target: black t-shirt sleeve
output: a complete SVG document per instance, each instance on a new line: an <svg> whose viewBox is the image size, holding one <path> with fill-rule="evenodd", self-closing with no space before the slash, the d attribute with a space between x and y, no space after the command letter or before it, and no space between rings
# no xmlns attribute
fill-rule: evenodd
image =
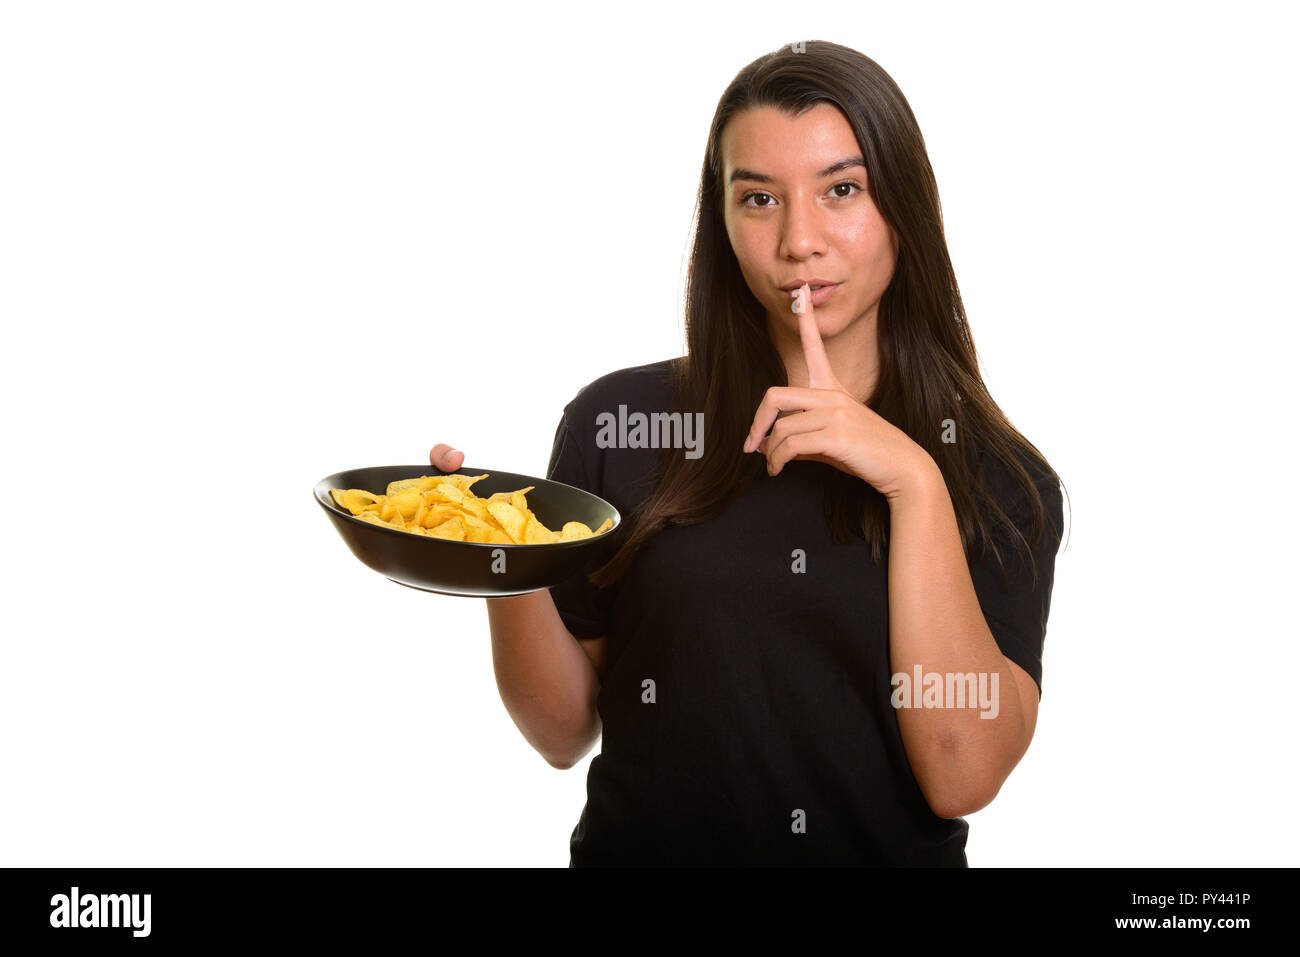
<svg viewBox="0 0 1300 957"><path fill-rule="evenodd" d="M587 580L587 575L596 570L598 563L590 563L578 575L551 588L550 592L562 621L574 637L581 639L598 638L608 633L613 593L613 587L601 589ZM567 407L557 427L546 475L547 479L576 487L600 496L603 492L593 484L591 476L597 472L596 463L588 461L588 454L579 444L569 424Z"/></svg>
<svg viewBox="0 0 1300 957"><path fill-rule="evenodd" d="M968 563L982 612L993 636L1004 656L1023 668L1034 680L1042 695L1042 657L1048 621L1056 555L1063 533L1063 502L1059 485L1054 477L1035 475L1035 484L1042 498L1044 526L1041 537L1032 550L1037 569L1036 582L1022 546L1018 549L1002 544L1006 573L991 554L983 558L976 553ZM1028 542L1033 545L1030 513L1023 499L1009 503L1009 513Z"/></svg>

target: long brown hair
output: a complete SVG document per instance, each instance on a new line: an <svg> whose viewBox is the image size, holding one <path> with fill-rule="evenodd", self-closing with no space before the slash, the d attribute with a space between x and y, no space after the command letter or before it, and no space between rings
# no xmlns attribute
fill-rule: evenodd
<svg viewBox="0 0 1300 957"><path fill-rule="evenodd" d="M787 371L766 331L765 310L746 285L725 229L721 137L728 121L741 111L766 105L796 116L822 102L836 106L852 127L866 164L871 198L900 241L896 268L878 308L879 377L867 405L926 449L943 471L967 555L977 541L1007 570L999 538L1030 554L1032 548L978 472L981 449L1000 460L1025 493L1035 546L1043 530L1044 509L1021 455L1059 481L1041 453L1013 427L984 386L944 235L937 186L918 124L899 87L879 65L857 51L830 42L806 41L797 50L785 47L761 57L741 70L721 96L710 130L696 204L696 225L685 298L686 356L674 362L671 377L674 411L705 414L702 456L688 460L678 448L661 451L658 485L633 515L613 557L589 579L602 588L620 579L639 549L664 526L705 522L767 471L762 454L744 454L740 446L767 387L788 384ZM859 536L870 542L873 561L881 563L888 552L889 514L885 497L861 480L828 466L824 509L836 542ZM941 422L952 419L957 442L942 442Z"/></svg>

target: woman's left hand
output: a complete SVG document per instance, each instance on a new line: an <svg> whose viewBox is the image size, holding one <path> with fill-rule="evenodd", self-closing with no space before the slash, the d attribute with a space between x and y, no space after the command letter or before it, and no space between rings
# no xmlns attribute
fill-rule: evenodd
<svg viewBox="0 0 1300 957"><path fill-rule="evenodd" d="M920 470L937 467L927 452L903 432L847 392L832 372L817 326L807 284L798 291L802 299L799 323L802 345L809 376L809 387L770 387L758 407L744 445L744 452L759 451L766 455L769 475L777 475L788 460L810 460L825 463L864 480L890 499L910 485Z"/></svg>

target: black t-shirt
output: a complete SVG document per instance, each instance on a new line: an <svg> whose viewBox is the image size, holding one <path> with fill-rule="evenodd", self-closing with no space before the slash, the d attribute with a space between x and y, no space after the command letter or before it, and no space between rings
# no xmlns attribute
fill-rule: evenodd
<svg viewBox="0 0 1300 957"><path fill-rule="evenodd" d="M550 589L560 616L576 639L608 638L607 659L597 705L603 725L601 752L590 761L586 805L570 839L571 865L965 865L966 820L940 818L930 810L908 764L891 697L886 566L873 563L868 542L835 543L822 507L827 464L803 460L787 462L778 476L764 476L713 519L696 525L665 527L644 546L618 584L600 590L581 576ZM653 448L600 448L596 416L672 411L667 360L606 374L585 387L564 407L546 476L600 495L619 509L625 524L657 484L660 451ZM1047 525L1035 554L1040 577L1033 588L1026 569L1005 584L997 568L971 561L972 578L987 622L1001 651L1041 684L1041 663L1056 553L1063 525L1059 487L1040 481ZM806 573L794 573L794 549L803 549Z"/></svg>

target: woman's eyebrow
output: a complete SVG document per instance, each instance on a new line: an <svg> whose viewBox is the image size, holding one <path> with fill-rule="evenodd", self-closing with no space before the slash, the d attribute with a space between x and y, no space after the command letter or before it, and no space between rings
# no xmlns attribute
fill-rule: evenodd
<svg viewBox="0 0 1300 957"><path fill-rule="evenodd" d="M858 167L866 168L862 156L855 157L848 157L830 165L818 173L818 178L825 178L847 169ZM729 185L739 180L746 180L764 183L772 183L776 180L768 175L744 168L736 168L732 173L728 181Z"/></svg>

